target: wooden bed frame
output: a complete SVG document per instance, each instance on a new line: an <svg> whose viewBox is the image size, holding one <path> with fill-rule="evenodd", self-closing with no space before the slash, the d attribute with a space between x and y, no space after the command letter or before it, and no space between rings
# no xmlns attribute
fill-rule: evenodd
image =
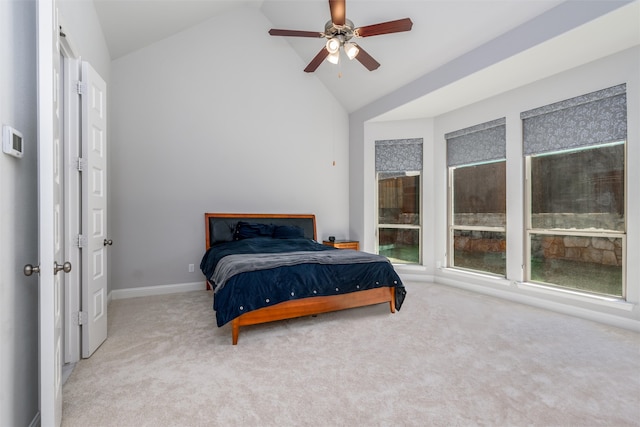
<svg viewBox="0 0 640 427"><path fill-rule="evenodd" d="M232 320L232 345L237 345L240 327L305 316L382 303L389 303L391 313L395 313L395 287L383 287L332 296L319 296L287 301L243 314ZM213 234L217 221L232 222L243 221L267 223L276 223L280 225L303 225L306 237L316 240L315 214L243 214L221 213L205 213L206 243L206 250L217 240Z"/></svg>

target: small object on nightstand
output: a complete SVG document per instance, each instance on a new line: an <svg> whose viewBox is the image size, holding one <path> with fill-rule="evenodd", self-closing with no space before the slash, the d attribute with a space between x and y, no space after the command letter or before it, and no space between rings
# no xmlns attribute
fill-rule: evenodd
<svg viewBox="0 0 640 427"><path fill-rule="evenodd" d="M340 249L346 249L359 250L359 241L347 240L336 240L334 239L333 241L329 240L326 240L322 242L325 245Z"/></svg>
<svg viewBox="0 0 640 427"><path fill-rule="evenodd" d="M329 236L328 239L329 242L335 242L335 236Z"/></svg>

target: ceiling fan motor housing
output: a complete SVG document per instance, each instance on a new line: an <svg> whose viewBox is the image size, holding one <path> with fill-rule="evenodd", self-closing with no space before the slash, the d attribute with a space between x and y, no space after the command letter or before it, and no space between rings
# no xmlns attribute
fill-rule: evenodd
<svg viewBox="0 0 640 427"><path fill-rule="evenodd" d="M323 34L325 38L330 39L340 36L342 37L342 42L346 42L350 40L354 35L354 25L351 20L345 19L345 25L335 25L330 19L325 25L325 30Z"/></svg>

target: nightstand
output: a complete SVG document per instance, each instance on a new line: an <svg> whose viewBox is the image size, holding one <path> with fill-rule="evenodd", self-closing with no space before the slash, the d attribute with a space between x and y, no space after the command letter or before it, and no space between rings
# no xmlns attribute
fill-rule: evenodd
<svg viewBox="0 0 640 427"><path fill-rule="evenodd" d="M340 249L348 249L359 250L359 241L345 240L337 240L333 242L324 240L322 243L325 245Z"/></svg>

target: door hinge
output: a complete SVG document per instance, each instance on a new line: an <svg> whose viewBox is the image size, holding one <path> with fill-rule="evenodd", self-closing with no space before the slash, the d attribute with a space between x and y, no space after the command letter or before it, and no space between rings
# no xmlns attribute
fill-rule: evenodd
<svg viewBox="0 0 640 427"><path fill-rule="evenodd" d="M88 314L89 313L80 311L80 312L77 313L77 325L80 326L81 326L88 323Z"/></svg>
<svg viewBox="0 0 640 427"><path fill-rule="evenodd" d="M86 166L86 160L82 158L79 157L77 160L77 170L80 172L84 171Z"/></svg>
<svg viewBox="0 0 640 427"><path fill-rule="evenodd" d="M76 89L78 94L81 95L85 95L87 91L87 85L81 81L78 81L76 85Z"/></svg>
<svg viewBox="0 0 640 427"><path fill-rule="evenodd" d="M77 247L80 248L86 247L88 243L88 241L87 237L82 235L83 234L79 234L77 237Z"/></svg>

